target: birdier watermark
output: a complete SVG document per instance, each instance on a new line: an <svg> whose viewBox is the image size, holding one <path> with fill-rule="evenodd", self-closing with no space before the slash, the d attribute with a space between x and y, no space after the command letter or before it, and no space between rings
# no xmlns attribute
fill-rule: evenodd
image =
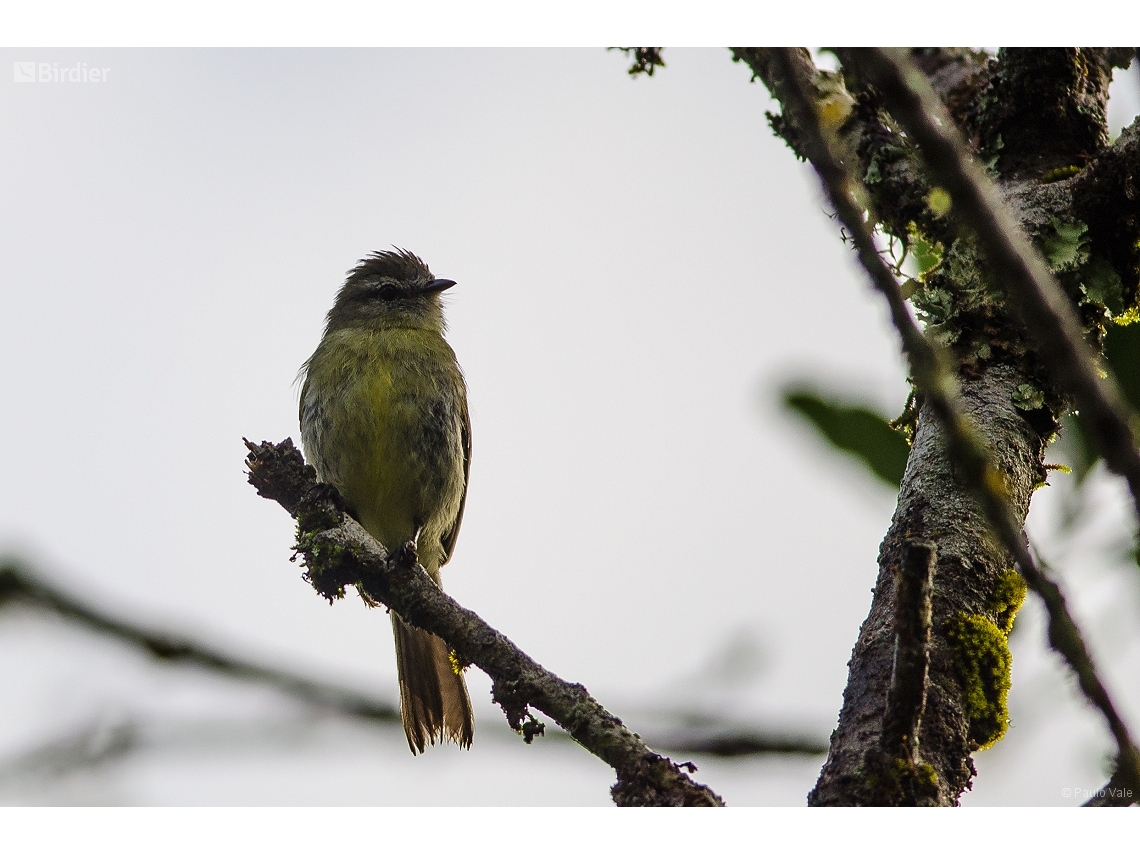
<svg viewBox="0 0 1140 855"><path fill-rule="evenodd" d="M1097 789L1090 789L1078 787L1064 787L1061 791L1062 798L1075 798L1086 800L1095 798L1102 799L1106 798L1121 799L1133 797L1133 792L1130 788L1112 787Z"/></svg>
<svg viewBox="0 0 1140 855"><path fill-rule="evenodd" d="M111 68L91 66L82 62L77 62L73 65L61 65L57 63L26 61L14 61L13 66L13 82L18 83L104 83L108 81Z"/></svg>

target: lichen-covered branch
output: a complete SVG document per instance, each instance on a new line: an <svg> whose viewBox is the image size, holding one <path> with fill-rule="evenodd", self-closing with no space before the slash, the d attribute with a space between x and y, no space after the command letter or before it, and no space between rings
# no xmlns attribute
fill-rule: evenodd
<svg viewBox="0 0 1140 855"><path fill-rule="evenodd" d="M641 739L604 708L579 684L568 683L539 665L503 635L444 593L418 564L411 544L402 545L390 553L345 512L343 502L333 487L320 483L290 439L279 444L247 442L249 479L260 495L278 502L298 521L297 550L306 565L306 578L321 595L331 600L343 596L346 586L356 586L366 600L386 605L409 623L433 633L448 643L460 663L473 663L493 679L493 699L502 707L509 723L529 741L543 729L530 713L531 706L553 719L581 745L614 768L618 779L611 792L617 805L718 806L724 803L709 787L694 782L677 764L651 751Z"/></svg>
<svg viewBox="0 0 1140 855"><path fill-rule="evenodd" d="M1018 434L1031 441L1026 425L1007 424L1003 430L995 421L1012 398L1002 401L1002 372L991 369L974 391L967 385L961 404L943 359L921 333L906 310L893 273L880 256L858 200L862 197L836 146L810 107L812 95L791 50L775 52L786 98L799 102L800 132L839 219L850 234L861 262L876 288L886 297L916 384L941 429L935 448L926 446L921 419L894 522L883 551L906 530L929 524L936 503L953 503L958 481L972 493L989 527L1015 561L1029 587L1041 596L1049 614L1049 640L1075 670L1083 691L1103 713L1118 744L1118 771L1128 782L1140 784L1140 756L1100 680L1058 588L1037 566L1020 531L1030 491L1013 479L1040 464L1040 442L1023 447L1033 458L1019 462L1008 459ZM959 557L950 587L940 577L942 598L948 598L957 584L977 587L998 570L974 611L963 610L938 620L941 635L957 655L958 681L941 682L936 674L931 687L959 695L939 710L937 691L934 721L951 739L931 755L941 801L952 804L969 777L969 749L999 738L1005 726L1004 694L1008 689L1008 650L1003 643L1020 600L1015 588L1000 572L1003 555L988 556L997 566L980 575ZM869 648L883 648L883 603L900 592L886 588L881 574L873 607L853 657L845 704L829 758L811 799L815 804L881 803L881 789L869 788L867 782L882 778L882 769L872 768L875 751L870 738L878 731L881 746L885 712L875 692L891 693L883 684L883 662L875 663ZM958 516L957 531L939 526L943 544L953 536L974 536L978 559L984 556L987 537L977 527L967 507L939 509ZM970 397L994 394L989 407L970 406ZM969 739L953 739L954 733L965 713ZM1001 466L993 466L987 446L1006 454ZM938 772L956 777L948 789ZM1004 433L1003 443L993 443L993 433Z"/></svg>
<svg viewBox="0 0 1140 855"><path fill-rule="evenodd" d="M734 60L744 62L780 103L783 109L780 115L768 114L773 129L800 158L810 159L802 146L799 129L808 118L799 111L808 109L837 139L842 149L841 158L860 175L877 215L887 231L903 239L916 227L933 240L940 239L946 231L947 222L933 215L926 201L931 189L919 166L913 143L904 136L881 109L873 93L859 90L849 93L844 75L818 70L806 49L794 48L793 62L809 89L811 98L803 108L796 107L786 95L786 78L780 73L776 48L738 47L730 49Z"/></svg>
<svg viewBox="0 0 1140 855"><path fill-rule="evenodd" d="M1046 367L1072 397L1109 467L1127 480L1140 517L1140 452L1130 424L1132 414L1114 379L1098 377L1096 356L1083 339L1082 326L1069 297L1065 294L1039 254L1033 250L1015 221L1011 218L996 188L968 153L932 89L900 52L875 49L845 51L873 81L898 121L919 145L933 180L948 192L955 218L975 235L994 277L1009 294ZM1080 140L1080 144L1091 147L1094 143Z"/></svg>

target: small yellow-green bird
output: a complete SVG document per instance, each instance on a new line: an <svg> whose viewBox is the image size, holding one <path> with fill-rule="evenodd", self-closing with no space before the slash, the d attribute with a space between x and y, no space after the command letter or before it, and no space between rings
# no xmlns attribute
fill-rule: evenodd
<svg viewBox="0 0 1140 855"><path fill-rule="evenodd" d="M405 250L372 253L352 268L329 313L323 339L302 369L305 379L300 401L300 423L305 454L321 480L336 487L359 523L389 550L413 540L422 566L439 585L441 568L452 556L463 513L470 463L471 435L465 383L454 353L445 340L440 294L455 281L435 278L423 260ZM413 753L422 752L427 744L447 739L469 748L474 728L472 709L464 678L453 665L448 646L438 637L409 625L392 613L404 730Z"/></svg>

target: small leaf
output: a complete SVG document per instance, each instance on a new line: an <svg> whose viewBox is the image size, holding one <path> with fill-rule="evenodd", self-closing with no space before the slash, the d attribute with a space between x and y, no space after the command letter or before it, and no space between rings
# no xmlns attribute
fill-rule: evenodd
<svg viewBox="0 0 1140 855"><path fill-rule="evenodd" d="M903 435L891 427L887 418L865 407L822 397L819 393L801 388L785 390L783 398L785 406L807 419L832 446L859 459L879 478L897 489L901 483L909 453L909 446Z"/></svg>
<svg viewBox="0 0 1140 855"><path fill-rule="evenodd" d="M925 274L932 270L941 262L943 254L941 245L932 244L920 236L916 236L912 238L911 249L920 274Z"/></svg>

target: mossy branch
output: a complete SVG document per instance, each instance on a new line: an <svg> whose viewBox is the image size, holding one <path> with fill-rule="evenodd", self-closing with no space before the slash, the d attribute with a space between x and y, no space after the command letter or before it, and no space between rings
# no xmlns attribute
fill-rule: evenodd
<svg viewBox="0 0 1140 855"><path fill-rule="evenodd" d="M390 553L345 512L343 502L333 486L317 482L314 468L306 465L300 452L289 439L279 444L247 442L249 479L260 495L278 502L298 521L297 551L306 563L306 578L321 595L331 600L342 597L347 586L357 586L364 598L385 605L411 624L440 636L453 650L459 662L475 664L492 678L494 699L502 708L510 724L529 741L542 730L528 710L534 707L554 720L585 748L614 768L618 780L610 791L617 805L720 806L724 801L708 787L694 782L677 764L656 753L595 700L580 684L569 683L543 668L503 635L442 591L418 564L411 544L403 544Z"/></svg>
<svg viewBox="0 0 1140 855"><path fill-rule="evenodd" d="M874 49L840 50L844 62L853 62L875 84L894 117L919 146L933 182L948 191L956 221L975 235L996 279L1006 290L1049 370L1072 397L1109 467L1127 480L1140 519L1140 451L1130 423L1133 416L1121 391L1111 376L1099 377L1095 355L1085 342L1076 311L1039 254L1030 245L1005 208L998 191L971 156L946 111L924 77L900 51Z"/></svg>
<svg viewBox="0 0 1140 855"><path fill-rule="evenodd" d="M819 175L831 203L857 250L858 258L872 282L888 302L892 320L900 335L915 384L931 405L945 432L948 453L1002 545L1009 551L1030 589L1041 597L1049 616L1049 642L1065 659L1077 675L1082 691L1103 714L1118 745L1117 767L1122 783L1140 792L1140 755L1101 680L1058 586L1037 566L1006 497L1002 476L991 462L991 454L957 401L956 382L941 353L924 337L908 311L894 275L877 251L870 225L875 221L873 211L867 219L856 199L865 197L814 112L808 82L802 78L802 63L794 49L775 50L784 95L803 119L800 130L811 162ZM988 197L978 197L990 222L1000 220ZM927 114L923 120L941 133L943 129ZM916 70L905 78L910 81L923 78ZM951 149L950 156L961 159L959 149ZM919 103L919 109L925 111L929 105ZM902 85L902 71L896 83Z"/></svg>
<svg viewBox="0 0 1140 855"><path fill-rule="evenodd" d="M867 177L867 189L879 218L888 232L905 239L913 223L933 241L941 240L947 223L932 213L926 201L931 189L919 166L913 144L893 125L869 92L848 92L844 75L818 70L806 48L794 48L791 59L812 96L802 109L793 98L786 97L787 77L780 71L779 48L732 47L733 60L745 63L782 106L782 114L768 116L774 132L785 141L798 157L810 159L801 140L801 128L806 122L822 120L841 141L845 153Z"/></svg>

